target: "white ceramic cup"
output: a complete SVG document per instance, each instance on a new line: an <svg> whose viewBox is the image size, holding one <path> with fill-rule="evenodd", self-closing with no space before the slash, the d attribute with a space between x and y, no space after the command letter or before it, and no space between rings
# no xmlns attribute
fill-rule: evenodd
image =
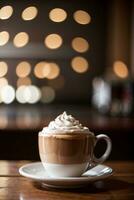
<svg viewBox="0 0 134 200"><path fill-rule="evenodd" d="M101 134L96 136L92 136L92 140L90 137L90 140L87 134L87 139L85 139L86 142L84 143L85 147L79 147L79 144L76 148L75 151L75 155L71 155L70 158L71 161L67 163L60 163L57 161L54 162L50 159L49 158L54 156L52 155L56 155L59 160L63 157L62 152L64 147L63 145L62 150L60 145L57 145L56 152L54 152L52 146L50 148L50 146L47 140L47 137L39 133L39 152L42 163L45 169L49 176L56 178L65 177L76 177L80 176L85 172L90 169L104 162L108 157L111 151L112 145L111 140L107 135ZM94 154L94 149L99 140L105 140L105 141L107 145L106 149L104 153L100 158L96 158ZM79 150L82 148L81 150L82 152L84 148L86 152L87 152L87 148L91 148L90 149L87 154L86 159L84 158L84 154L82 155ZM73 160L73 156L75 156L74 158L76 159L77 150L79 151L80 157L81 158L77 158L77 163L74 163ZM65 148L72 148L73 142L72 144L70 140L70 145L68 141L68 147L65 143ZM55 135L53 139L52 137L53 142L55 142ZM94 141L89 143L88 141ZM67 158L69 161L69 156ZM49 149L48 151L46 150ZM64 141L63 144L64 145ZM51 149L52 147L52 151Z"/></svg>

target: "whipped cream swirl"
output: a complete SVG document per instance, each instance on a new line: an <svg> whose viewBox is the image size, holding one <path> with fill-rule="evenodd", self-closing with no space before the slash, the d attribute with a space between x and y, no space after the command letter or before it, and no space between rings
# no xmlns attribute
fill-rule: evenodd
<svg viewBox="0 0 134 200"><path fill-rule="evenodd" d="M89 129L87 127L83 127L81 123L72 116L71 115L67 115L67 114L68 113L64 112L58 116L54 121L51 121L47 127L44 127L41 133L44 134L63 133L67 133L80 132L89 133Z"/></svg>

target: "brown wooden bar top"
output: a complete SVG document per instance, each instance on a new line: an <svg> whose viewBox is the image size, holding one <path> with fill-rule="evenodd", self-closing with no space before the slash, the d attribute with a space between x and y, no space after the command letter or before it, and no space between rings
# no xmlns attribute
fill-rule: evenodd
<svg viewBox="0 0 134 200"><path fill-rule="evenodd" d="M106 164L114 169L114 174L107 179L90 184L84 188L67 190L45 189L41 188L40 184L35 183L26 178L19 175L18 171L19 167L32 161L0 161L0 200L69 200L80 200L78 199L85 200L110 200L112 199L117 200L134 200L134 162L130 161L114 161L106 162Z"/></svg>

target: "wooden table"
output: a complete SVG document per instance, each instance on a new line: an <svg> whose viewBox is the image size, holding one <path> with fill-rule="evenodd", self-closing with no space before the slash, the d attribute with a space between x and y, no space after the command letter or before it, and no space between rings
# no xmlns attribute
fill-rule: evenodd
<svg viewBox="0 0 134 200"><path fill-rule="evenodd" d="M20 176L18 172L18 168L24 164L31 161L0 161L0 200L80 200L78 199L85 200L109 200L113 199L122 200L134 200L134 162L117 161L111 162L107 162L106 164L112 167L115 171L114 175L106 180L100 181L90 184L84 188L79 189L63 190L42 189L40 185L32 182L28 179Z"/></svg>

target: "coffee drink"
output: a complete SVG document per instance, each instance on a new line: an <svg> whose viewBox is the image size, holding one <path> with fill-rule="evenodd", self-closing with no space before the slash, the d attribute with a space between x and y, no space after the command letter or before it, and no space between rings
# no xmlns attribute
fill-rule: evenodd
<svg viewBox="0 0 134 200"><path fill-rule="evenodd" d="M40 150L40 154L44 163L66 164L75 164L79 163L88 162L93 153L91 147L95 144L94 137L93 137L87 134L80 134L82 133L77 134L73 134L67 133L68 135L65 134L61 135L58 134L50 136L40 136L39 140Z"/></svg>
<svg viewBox="0 0 134 200"><path fill-rule="evenodd" d="M88 127L83 127L79 122L78 120L64 112L64 113L60 115L46 127L39 133L39 152L41 160L45 168L49 175L54 177L71 176L78 176L85 172L85 171L90 163L91 167L94 161L94 153L93 155L94 147L95 145L97 140L93 133L89 131Z"/></svg>

